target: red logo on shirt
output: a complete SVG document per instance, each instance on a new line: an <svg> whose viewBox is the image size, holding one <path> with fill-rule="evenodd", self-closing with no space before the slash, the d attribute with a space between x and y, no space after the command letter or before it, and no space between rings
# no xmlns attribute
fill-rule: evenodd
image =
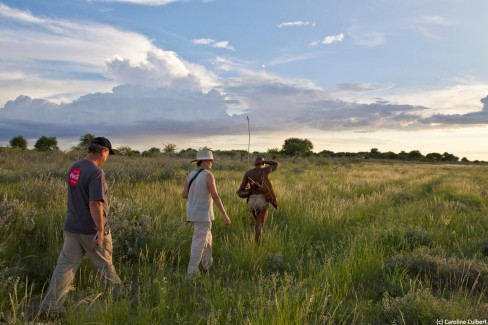
<svg viewBox="0 0 488 325"><path fill-rule="evenodd" d="M71 170L69 176L69 182L71 186L76 186L78 183L80 175L80 170L79 168L75 168Z"/></svg>

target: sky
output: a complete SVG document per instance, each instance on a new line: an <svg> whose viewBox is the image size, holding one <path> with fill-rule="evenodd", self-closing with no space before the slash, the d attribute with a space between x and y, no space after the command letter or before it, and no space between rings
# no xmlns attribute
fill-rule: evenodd
<svg viewBox="0 0 488 325"><path fill-rule="evenodd" d="M207 147L220 150L247 150L250 130L250 151L264 151L281 147L287 138L307 138L314 144L314 151L357 152L377 148L381 153L419 150L422 154L447 152L473 160L488 160L488 19L488 0L363 0L359 1L299 0L55 0L0 0L0 145L8 145L11 138L22 134L31 148L40 136L56 137L61 148L67 150L78 143L81 136L88 133L109 138L114 147L128 146L141 151L174 143L178 149Z"/></svg>

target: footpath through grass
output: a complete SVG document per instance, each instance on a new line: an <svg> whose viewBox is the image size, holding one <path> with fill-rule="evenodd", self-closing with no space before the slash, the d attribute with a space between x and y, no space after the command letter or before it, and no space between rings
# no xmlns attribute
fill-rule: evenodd
<svg viewBox="0 0 488 325"><path fill-rule="evenodd" d="M116 299L98 289L89 261L83 262L67 302L68 316L55 322L71 324L90 323L117 324L380 324L433 324L438 319L486 319L488 308L487 290L488 284L488 165L445 165L314 159L294 163L279 159L283 166L271 176L280 202L278 211L271 208L262 244L259 248L254 245L253 221L243 201L234 194L247 167L236 157L216 157L214 173L221 198L232 220L232 226L226 227L217 209L213 230L215 264L210 273L193 280L186 280L185 273L189 257L192 229L185 221L185 202L180 196L184 177L192 167L188 158L172 156L130 158L114 156L103 166L109 183L115 264L118 273L131 290L129 295ZM19 323L38 320L36 306L46 289L61 246L66 200L65 171L73 161L84 156L81 152L47 154L1 150L0 155L0 322Z"/></svg>

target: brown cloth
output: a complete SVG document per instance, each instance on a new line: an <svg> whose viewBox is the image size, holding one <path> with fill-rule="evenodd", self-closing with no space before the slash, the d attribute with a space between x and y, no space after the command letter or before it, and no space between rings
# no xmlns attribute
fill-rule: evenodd
<svg viewBox="0 0 488 325"><path fill-rule="evenodd" d="M251 188L253 185L258 187L258 192L265 195L266 196L266 200L277 209L278 207L278 203L277 199L276 194L269 179L268 179L267 175L263 170L261 174L260 180L255 180L249 177L249 180L251 184Z"/></svg>

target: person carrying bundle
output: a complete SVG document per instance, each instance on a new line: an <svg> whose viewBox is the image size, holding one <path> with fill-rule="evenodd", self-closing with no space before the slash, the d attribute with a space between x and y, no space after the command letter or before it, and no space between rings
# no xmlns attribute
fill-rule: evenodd
<svg viewBox="0 0 488 325"><path fill-rule="evenodd" d="M238 191L237 192L240 197L247 197L248 211L251 212L255 220L255 241L258 246L260 243L264 227L268 214L268 208L270 203L276 208L278 208L278 203L271 183L268 178L269 174L277 170L279 166L278 162L270 160L265 160L263 157L259 156L255 159L255 168L246 171Z"/></svg>

